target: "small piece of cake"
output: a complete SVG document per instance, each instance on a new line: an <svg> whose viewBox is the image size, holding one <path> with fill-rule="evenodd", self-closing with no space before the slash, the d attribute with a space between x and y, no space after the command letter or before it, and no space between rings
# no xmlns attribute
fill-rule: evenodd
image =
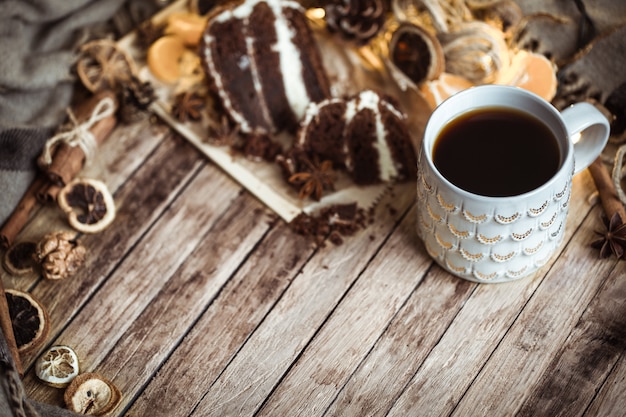
<svg viewBox="0 0 626 417"><path fill-rule="evenodd" d="M417 165L415 153L406 122L406 117L397 107L389 97L384 97L371 90L367 90L347 99L333 98L309 105L296 139L296 144L309 155L315 155L321 160L332 160L335 166L344 167L356 184L371 184L393 180L410 180L415 178Z"/></svg>
<svg viewBox="0 0 626 417"><path fill-rule="evenodd" d="M319 50L300 4L294 1L270 0L245 0L219 8L208 17L207 25L202 37L200 52L208 77L211 90L218 98L223 108L244 134L270 134L285 130L295 132L308 104L330 98L330 84L326 75Z"/></svg>

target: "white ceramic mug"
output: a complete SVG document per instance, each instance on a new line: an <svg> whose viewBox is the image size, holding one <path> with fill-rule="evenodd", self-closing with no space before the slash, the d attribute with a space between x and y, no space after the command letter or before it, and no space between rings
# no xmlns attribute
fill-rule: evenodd
<svg viewBox="0 0 626 417"><path fill-rule="evenodd" d="M551 104L534 94L520 88L495 85L486 85L467 89L449 98L434 110L426 126L418 158L417 195L417 230L430 256L449 272L462 278L478 282L506 282L529 275L548 262L562 241L571 189L573 175L583 170L597 158L606 144L609 134L609 124L605 116L589 103L578 103L559 113ZM459 116L469 111L493 107L512 109L530 114L544 123L556 137L560 148L560 164L557 172L544 184L526 193L505 197L493 197L474 194L454 185L439 172L433 162L433 147L442 129Z"/></svg>

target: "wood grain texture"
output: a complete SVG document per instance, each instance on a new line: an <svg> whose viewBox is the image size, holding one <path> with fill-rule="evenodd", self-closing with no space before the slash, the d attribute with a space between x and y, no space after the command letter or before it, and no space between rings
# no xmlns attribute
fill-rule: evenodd
<svg viewBox="0 0 626 417"><path fill-rule="evenodd" d="M340 391L324 414L326 416L385 416L444 333L456 315L476 288L475 284L452 277L434 264L413 292L376 343Z"/></svg>
<svg viewBox="0 0 626 417"><path fill-rule="evenodd" d="M609 376L600 389L589 408L584 413L585 416L619 416L623 414L626 402L626 391L624 388L626 385L626 355L622 352L620 359L609 375Z"/></svg>
<svg viewBox="0 0 626 417"><path fill-rule="evenodd" d="M32 276L21 283L43 299L51 312L53 330L48 344L69 344L79 352L83 371L98 371L113 381L125 395L114 416L284 416L349 416L464 415L477 407L499 414L539 415L545 408L566 416L613 412L622 399L623 369L622 311L624 262L599 260L587 242L599 226L598 208L592 209L586 197L592 188L588 173L576 177L564 244L553 262L534 277L502 285L478 285L450 276L430 260L415 233L414 190L402 186L379 202L374 223L337 246L329 242L317 249L309 239L294 233L242 188L181 140L165 134L141 151L143 160L128 168L122 155L109 158L108 166L118 164L119 174L110 176L119 210L117 221L102 234L80 237L93 254L75 280L50 283ZM35 354L28 358L30 369L24 380L31 398L61 405L63 392L40 384L31 372ZM33 230L56 214L45 207L33 222Z"/></svg>
<svg viewBox="0 0 626 417"><path fill-rule="evenodd" d="M80 237L89 249L100 256L89 258L79 279L53 283L30 277L34 293L43 298L52 312L53 332L47 344L67 343L79 352L84 370L98 371L113 381L125 394L115 416L316 416L347 416L466 415L479 408L498 415L538 415L545 409L571 415L610 415L623 400L624 371L621 308L624 262L601 260L587 247L594 230L599 227L598 210L589 206L590 178L586 174L576 177L564 245L554 261L534 277L502 285L478 285L450 276L431 261L415 234L414 190L389 194L379 203L374 223L337 246L329 243L317 249L308 238L296 235L253 197L185 143L166 135L145 150L144 158L114 192L120 210L118 220L101 235ZM60 405L62 391L41 385L33 375L31 367L24 380L31 398Z"/></svg>
<svg viewBox="0 0 626 417"><path fill-rule="evenodd" d="M601 386L626 349L626 285L624 264L615 262L607 280L595 296L574 328L558 351L519 411L519 416L535 416L542 413L554 416L581 416L596 395L597 387Z"/></svg>
<svg viewBox="0 0 626 417"><path fill-rule="evenodd" d="M279 381L279 393L272 394L265 409L255 415L281 415L284 411L272 409L272 399L291 386L297 386L300 393L297 397L287 393L286 399L290 415L294 415L301 405L316 406L311 397L315 392L316 382L325 385L333 385L330 381L322 382L322 375L308 375L302 379L296 376L292 382L289 375L281 381L281 378L318 330L328 319L329 312L342 307L345 292L359 285L361 272L386 238L384 230L394 223L394 214L404 212L405 207L413 200L412 193L391 198L397 210L390 210L391 200L384 201L381 207L380 223L360 232L341 245L334 247L330 245L316 253L286 291L272 311L205 396L193 414L199 416L216 415L253 415ZM357 324L344 317L341 322L351 328L351 332L338 332L335 336L349 339L356 344L366 334L365 329L352 326ZM367 308L372 300L360 299L359 309L349 308L354 320L358 318L363 310L376 314L373 309ZM397 297L402 294L390 279L384 286ZM335 352L342 351L341 342L329 344ZM372 325L372 321L363 316L360 326ZM380 300L378 291L368 291L369 295ZM334 376L338 377L340 368L336 367ZM382 281L391 275L377 276ZM407 270L408 280L415 277ZM384 315L380 314L379 320L384 323ZM249 368L249 363L256 363L254 368ZM422 257L422 263L431 263ZM350 256L356 252L359 256Z"/></svg>
<svg viewBox="0 0 626 417"><path fill-rule="evenodd" d="M145 386L145 382L155 375L171 353L176 349L195 322L215 298L224 284L239 267L241 262L255 246L271 226L266 220L267 213L259 205L249 204L251 199L250 195L237 195L230 205L222 207L224 211L216 213L216 220L209 226L212 231L222 231L223 235L208 239L200 233L202 239L193 252L161 288L158 293L129 329L125 332L101 365L103 368L118 369L134 369L132 373L119 375L114 381L127 394L122 406L128 405L134 397L140 395ZM240 221L233 221L233 213L247 215ZM171 385L169 381L165 380L167 385Z"/></svg>
<svg viewBox="0 0 626 417"><path fill-rule="evenodd" d="M1 274L4 287L31 290L44 304L50 315L51 331L45 346L25 357L25 389L32 399L60 406L64 391L45 386L35 378L32 364L45 347L55 344L70 344L80 356L82 372L95 371L114 382L124 395L110 417L231 417L510 416L623 416L626 405L626 262L601 258L589 245L601 227L600 208L591 197L595 189L588 171L575 176L563 244L550 262L533 276L505 284L480 285L451 276L430 259L415 232L415 184L397 184L378 203L366 228L336 244L329 239L318 247L310 237L299 235L234 180L163 124L148 120L132 125L119 125L102 146L96 162L82 171L81 176L103 179L113 193L118 211L115 222L101 234L77 235L88 251L87 259L77 275L64 281L46 281L35 273L19 278ZM53 205L41 207L18 238L36 240L50 230L70 230L62 213ZM575 5L546 4L532 0L526 7L566 8L576 14Z"/></svg>
<svg viewBox="0 0 626 417"><path fill-rule="evenodd" d="M225 368L273 306L284 290L295 277L313 249L308 240L295 235L279 222L264 238L222 289L177 349L163 366L142 395L128 412L128 416L143 416L149 414L157 416L185 416L190 414ZM190 370L203 370L200 372L190 372Z"/></svg>

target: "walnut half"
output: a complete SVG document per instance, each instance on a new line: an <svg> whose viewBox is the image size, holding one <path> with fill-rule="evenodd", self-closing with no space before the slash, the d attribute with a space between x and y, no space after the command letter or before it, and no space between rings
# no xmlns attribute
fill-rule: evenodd
<svg viewBox="0 0 626 417"><path fill-rule="evenodd" d="M37 244L35 254L35 258L41 265L42 274L44 278L54 280L63 279L72 276L82 264L85 258L86 251L84 247L74 240L74 232L56 232L45 235Z"/></svg>

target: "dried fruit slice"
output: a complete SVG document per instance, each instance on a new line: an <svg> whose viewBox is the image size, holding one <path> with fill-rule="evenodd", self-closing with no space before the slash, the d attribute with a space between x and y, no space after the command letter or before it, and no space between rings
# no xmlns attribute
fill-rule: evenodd
<svg viewBox="0 0 626 417"><path fill-rule="evenodd" d="M503 72L496 81L497 84L513 85L525 89L534 93L549 101L553 99L556 93L558 84L555 65L547 58L542 54L521 50L513 58L510 66L507 71Z"/></svg>
<svg viewBox="0 0 626 417"><path fill-rule="evenodd" d="M19 242L11 246L7 251L3 259L3 265L6 271L13 275L24 275L33 271L36 267L36 263L33 258L36 246L36 243L31 241L26 241L22 242Z"/></svg>
<svg viewBox="0 0 626 417"><path fill-rule="evenodd" d="M19 290L11 289L5 290L10 317L19 353L27 353L37 348L44 342L48 335L49 329L49 320L48 315L41 303L30 294Z"/></svg>
<svg viewBox="0 0 626 417"><path fill-rule="evenodd" d="M432 110L443 101L456 93L475 85L463 77L443 72L438 79L427 82L422 85L419 90L431 108Z"/></svg>
<svg viewBox="0 0 626 417"><path fill-rule="evenodd" d="M74 378L67 388L64 394L64 399L67 409L80 414L100 416L109 412L115 408L119 403L121 399L121 393L117 387L110 381L97 373L83 373Z"/></svg>
<svg viewBox="0 0 626 417"><path fill-rule="evenodd" d="M149 48L147 52L147 63L150 70L155 77L164 82L173 83L181 77L180 63L186 50L187 50L183 42L179 37L172 35L167 35L156 40Z"/></svg>
<svg viewBox="0 0 626 417"><path fill-rule="evenodd" d="M408 85L419 86L424 82L435 79L441 74L445 66L444 58L444 54L438 39L419 26L408 23L403 23L393 33L389 46L389 58L391 62L391 66L390 71L392 75L400 85L407 83L407 80L400 80L403 76L409 79Z"/></svg>
<svg viewBox="0 0 626 417"><path fill-rule="evenodd" d="M85 87L92 92L97 92L109 88L113 90L123 82L128 81L135 72L134 64L130 57L112 40L106 39L101 39L89 42L82 46L79 52L80 54L76 67L78 75Z"/></svg>
<svg viewBox="0 0 626 417"><path fill-rule="evenodd" d="M438 38L441 43L445 57L446 72L461 76L476 84L482 84L493 83L502 71L506 71L510 63L510 51L506 43L504 33L484 22L474 21L464 23L450 33L441 34Z"/></svg>
<svg viewBox="0 0 626 417"><path fill-rule="evenodd" d="M100 181L93 179L76 179L69 183L59 192L58 200L59 207L67 214L69 224L75 229L84 233L96 233L102 231L111 224L115 217L115 205L112 197L105 184Z"/></svg>
<svg viewBox="0 0 626 417"><path fill-rule="evenodd" d="M167 25L165 29L165 34L170 35L174 35L180 38L186 46L197 46L199 42L209 17L204 17L194 13L184 12L176 12L168 16Z"/></svg>
<svg viewBox="0 0 626 417"><path fill-rule="evenodd" d="M52 347L39 357L35 364L35 371L37 376L40 380L48 385L58 388L63 388L69 385L72 380L79 374L79 362L78 357L74 350L68 346L59 345Z"/></svg>

